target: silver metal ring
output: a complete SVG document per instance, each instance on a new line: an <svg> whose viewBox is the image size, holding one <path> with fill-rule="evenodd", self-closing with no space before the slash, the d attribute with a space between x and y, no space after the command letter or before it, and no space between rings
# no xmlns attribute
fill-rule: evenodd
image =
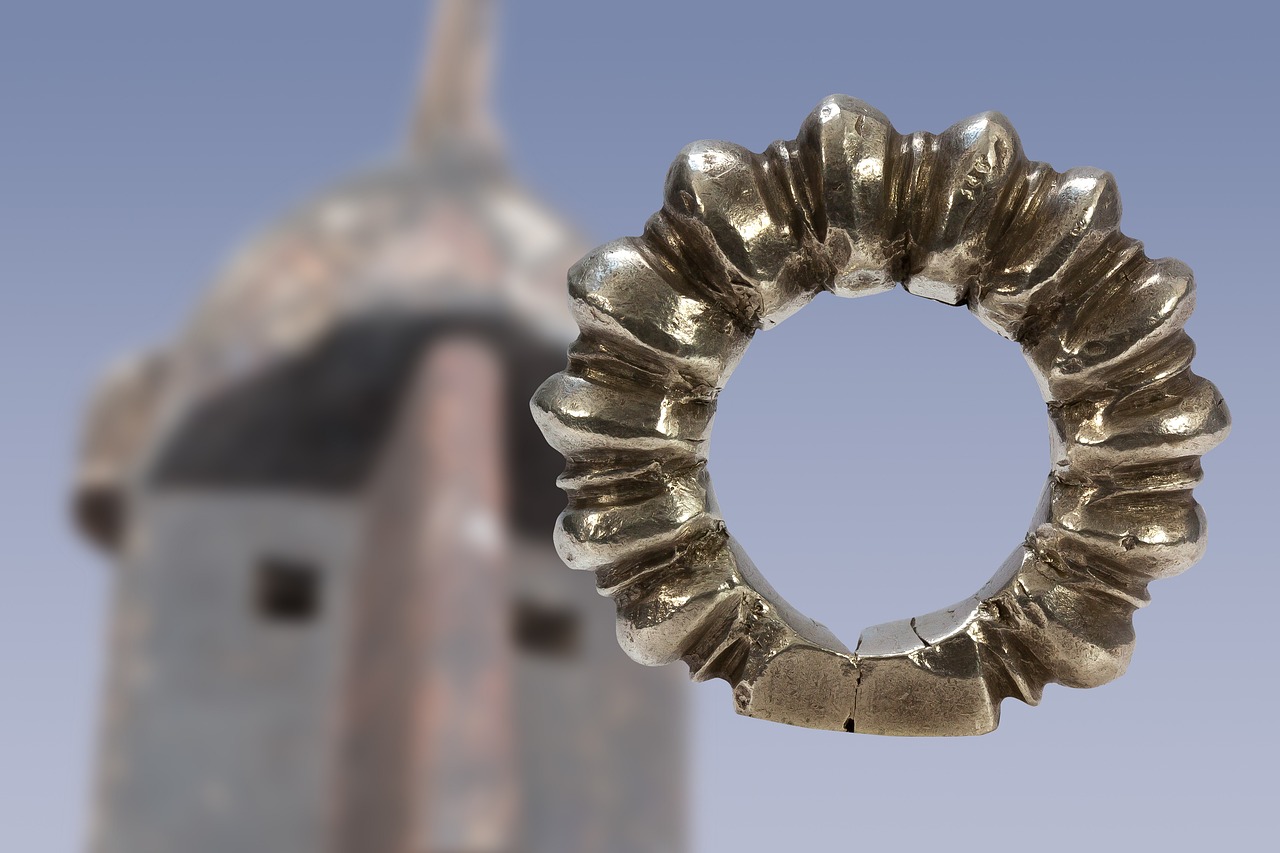
<svg viewBox="0 0 1280 853"><path fill-rule="evenodd" d="M1204 552L1204 518L1191 490L1201 480L1200 456L1227 436L1230 416L1218 389L1189 370L1195 347L1182 329L1195 301L1192 272L1178 260L1151 260L1119 227L1121 203L1111 174L1093 169L1056 170L1026 158L1009 120L993 112L966 119L940 134L898 134L880 111L852 98L833 95L809 114L796 141L776 142L760 155L725 142L697 142L683 150L667 175L664 207L648 221L642 236L609 242L584 257L569 273L571 305L582 334L569 350L568 368L542 384L532 401L535 418L568 465L559 482L570 500L554 531L557 550L570 567L595 571L599 590L617 603L619 642L633 659L652 666L684 659L694 679L727 679L740 714L808 727L897 735L970 735L995 729L1003 697L1036 704L1047 681L1078 687L1097 686L1122 674L1133 650L1132 612L1147 603L1147 583L1188 569ZM949 608L867 629L853 650L779 598L726 529L705 467L715 400L755 332L779 323L823 290L854 297L893 289L900 281L911 294L967 307L985 324L1021 346L1049 406L1052 466L1033 524L994 577L973 596Z"/></svg>

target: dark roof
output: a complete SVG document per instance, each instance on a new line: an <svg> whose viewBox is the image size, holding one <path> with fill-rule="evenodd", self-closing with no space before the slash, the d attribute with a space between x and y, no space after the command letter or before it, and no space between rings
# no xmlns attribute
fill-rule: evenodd
<svg viewBox="0 0 1280 853"><path fill-rule="evenodd" d="M473 335L491 344L507 366L509 469L516 481L511 492L519 504L512 508L517 525L544 534L564 502L553 482L563 463L545 443L528 415L527 401L544 377L562 368L565 354L512 323L495 317L383 314L352 320L336 328L317 345L198 405L170 432L147 478L157 487L273 488L350 492L358 489L369 475L399 413L413 369L434 342L461 334Z"/></svg>

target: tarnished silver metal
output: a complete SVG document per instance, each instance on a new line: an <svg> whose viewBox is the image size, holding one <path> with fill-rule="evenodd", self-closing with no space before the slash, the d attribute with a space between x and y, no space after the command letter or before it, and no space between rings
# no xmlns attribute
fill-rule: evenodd
<svg viewBox="0 0 1280 853"><path fill-rule="evenodd" d="M1148 581L1180 573L1201 557L1205 519L1191 492L1202 476L1198 457L1227 436L1230 415L1217 388L1189 370L1194 345L1182 329L1195 301L1192 272L1178 260L1146 258L1139 243L1119 231L1120 200L1111 174L1093 169L1054 170L1026 157L1006 117L986 112L938 133L899 134L879 111L853 98L832 95L807 117L796 140L775 143L760 155L725 142L697 142L683 150L667 175L664 207L648 221L642 237L618 239L587 254L569 273L571 304L582 334L569 350L568 368L541 385L531 405L546 438L568 461L560 483L570 499L555 531L556 547L569 567L594 570L600 591L617 602L619 640L631 657L650 666L684 659L694 679L727 679L740 714L808 727L896 735L973 735L995 729L1003 697L1037 703L1046 682L1093 687L1123 674L1133 647L1132 611L1146 603ZM705 466L716 397L755 332L777 324L823 290L853 297L892 289L900 281L911 294L967 307L985 324L1021 346L1049 406L1052 467L1030 528L992 579L970 598L934 613L868 628L852 650L778 597L725 527Z"/></svg>

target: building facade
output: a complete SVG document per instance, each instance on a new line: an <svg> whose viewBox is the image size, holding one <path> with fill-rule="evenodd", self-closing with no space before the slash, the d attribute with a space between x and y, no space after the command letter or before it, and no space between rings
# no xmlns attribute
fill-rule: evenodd
<svg viewBox="0 0 1280 853"><path fill-rule="evenodd" d="M171 342L124 365L106 378L90 410L75 496L78 524L114 559L117 575L92 845L95 853L551 851L678 853L685 845L683 674L634 666L615 645L612 613L599 606L590 576L564 569L550 546L550 530L565 500L551 484L561 464L530 423L525 402L542 378L560 368L572 328L564 298L564 271L586 248L573 230L526 192L508 173L488 101L495 8L491 0L440 0L409 150L402 159L325 192L282 220L234 258L188 324Z"/></svg>

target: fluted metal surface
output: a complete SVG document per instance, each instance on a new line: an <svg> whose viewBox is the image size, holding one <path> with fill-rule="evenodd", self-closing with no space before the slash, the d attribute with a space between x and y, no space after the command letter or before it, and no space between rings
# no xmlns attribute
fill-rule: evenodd
<svg viewBox="0 0 1280 853"><path fill-rule="evenodd" d="M1218 389L1189 370L1195 347L1182 329L1195 301L1192 273L1176 259L1147 259L1139 242L1120 233L1120 199L1111 174L1090 168L1061 172L1026 158L1011 123L997 112L974 116L940 133L899 134L879 111L853 98L833 95L808 115L796 140L775 143L759 155L727 142L697 142L682 151L667 176L663 208L648 221L642 237L617 240L592 251L569 271L570 302L581 331L564 371L548 379L532 399L534 417L568 465L560 481L569 498L554 535L557 549L569 567L595 570L599 589L617 603L619 642L634 659L653 666L684 659L694 679L725 678L741 714L802 726L893 735L961 735L986 733L998 725L1000 702L1009 695L1035 705L1047 681L1087 688L1122 675L1133 649L1132 611L1146 603L1148 581L1185 571L1204 551L1204 517L1191 492L1202 476L1198 457L1226 437L1231 419ZM1021 346L1049 408L1052 466L1029 530L991 580L971 598L934 613L868 628L852 650L778 597L725 527L705 465L716 398L754 333L784 320L823 290L854 297L892 289L899 282L912 294L968 307L983 323Z"/></svg>

